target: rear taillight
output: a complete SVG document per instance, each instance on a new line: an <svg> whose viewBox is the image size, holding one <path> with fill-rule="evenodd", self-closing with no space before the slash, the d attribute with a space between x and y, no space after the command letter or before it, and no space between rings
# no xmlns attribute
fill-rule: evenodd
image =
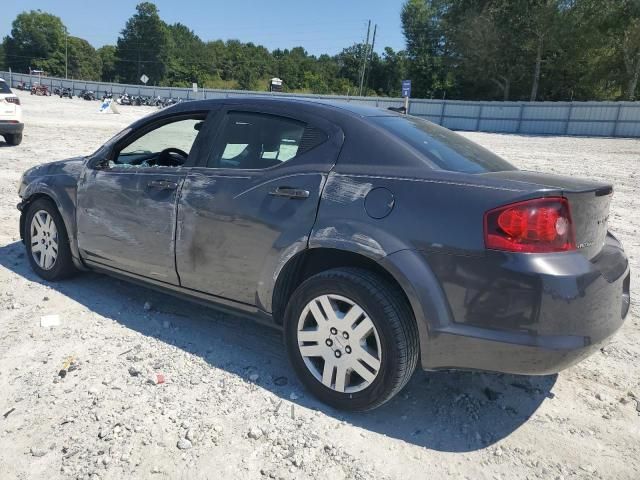
<svg viewBox="0 0 640 480"><path fill-rule="evenodd" d="M542 253L576 250L574 231L567 199L563 197L548 197L524 201L508 205L491 210L485 214L485 246L489 249L528 253Z"/></svg>
<svg viewBox="0 0 640 480"><path fill-rule="evenodd" d="M20 99L17 97L5 97L5 99L8 103L12 103L18 105L20 105Z"/></svg>

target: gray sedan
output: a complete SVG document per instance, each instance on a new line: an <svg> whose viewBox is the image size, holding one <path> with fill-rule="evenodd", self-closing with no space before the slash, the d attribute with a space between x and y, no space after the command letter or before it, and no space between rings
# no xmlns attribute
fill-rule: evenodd
<svg viewBox="0 0 640 480"><path fill-rule="evenodd" d="M521 171L475 143L423 119L354 105L279 98L247 98L183 103L138 120L91 155L37 166L24 173L19 189L20 231L33 270L44 279L55 281L89 269L135 281L247 315L282 329L291 363L304 385L324 402L341 409L368 410L385 403L403 388L419 363L423 369L477 369L523 374L545 374L559 371L597 350L621 325L629 309L629 265L622 246L606 227L613 188L605 183Z"/></svg>

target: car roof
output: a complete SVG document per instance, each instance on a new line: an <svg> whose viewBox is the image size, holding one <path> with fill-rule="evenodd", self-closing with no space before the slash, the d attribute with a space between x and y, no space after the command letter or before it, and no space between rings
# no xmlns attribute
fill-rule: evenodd
<svg viewBox="0 0 640 480"><path fill-rule="evenodd" d="M257 106L262 105L273 105L288 106L298 108L303 107L321 113L328 110L338 113L339 112L351 116L365 117L382 116L394 116L398 114L391 111L333 99L311 98L306 97L251 95L245 95L237 97L189 101L180 103L171 107L172 110L190 111L222 104L229 105L241 105L252 104Z"/></svg>

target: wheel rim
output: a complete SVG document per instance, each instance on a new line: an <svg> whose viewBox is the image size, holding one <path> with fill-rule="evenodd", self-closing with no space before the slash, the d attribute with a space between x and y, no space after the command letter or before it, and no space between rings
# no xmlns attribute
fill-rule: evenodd
<svg viewBox="0 0 640 480"><path fill-rule="evenodd" d="M53 217L46 210L39 210L32 217L30 228L31 254L37 265L44 270L50 270L55 264L58 254L58 243L59 239L57 229Z"/></svg>
<svg viewBox="0 0 640 480"><path fill-rule="evenodd" d="M343 296L329 294L316 297L306 305L299 318L297 332L298 348L306 367L317 380L330 389L342 393L354 393L365 389L376 379L380 370L382 358L382 347L377 330L369 316L357 303Z"/></svg>

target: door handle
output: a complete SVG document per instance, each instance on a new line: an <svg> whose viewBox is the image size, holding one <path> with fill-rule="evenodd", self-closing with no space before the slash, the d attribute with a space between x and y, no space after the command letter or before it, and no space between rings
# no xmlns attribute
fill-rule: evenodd
<svg viewBox="0 0 640 480"><path fill-rule="evenodd" d="M167 180L152 180L147 184L149 188L152 188L160 190L174 190L177 188L178 184L174 182Z"/></svg>
<svg viewBox="0 0 640 480"><path fill-rule="evenodd" d="M279 197L294 199L305 199L309 197L309 191L307 190L288 187L277 187L276 189L269 192L269 195Z"/></svg>

